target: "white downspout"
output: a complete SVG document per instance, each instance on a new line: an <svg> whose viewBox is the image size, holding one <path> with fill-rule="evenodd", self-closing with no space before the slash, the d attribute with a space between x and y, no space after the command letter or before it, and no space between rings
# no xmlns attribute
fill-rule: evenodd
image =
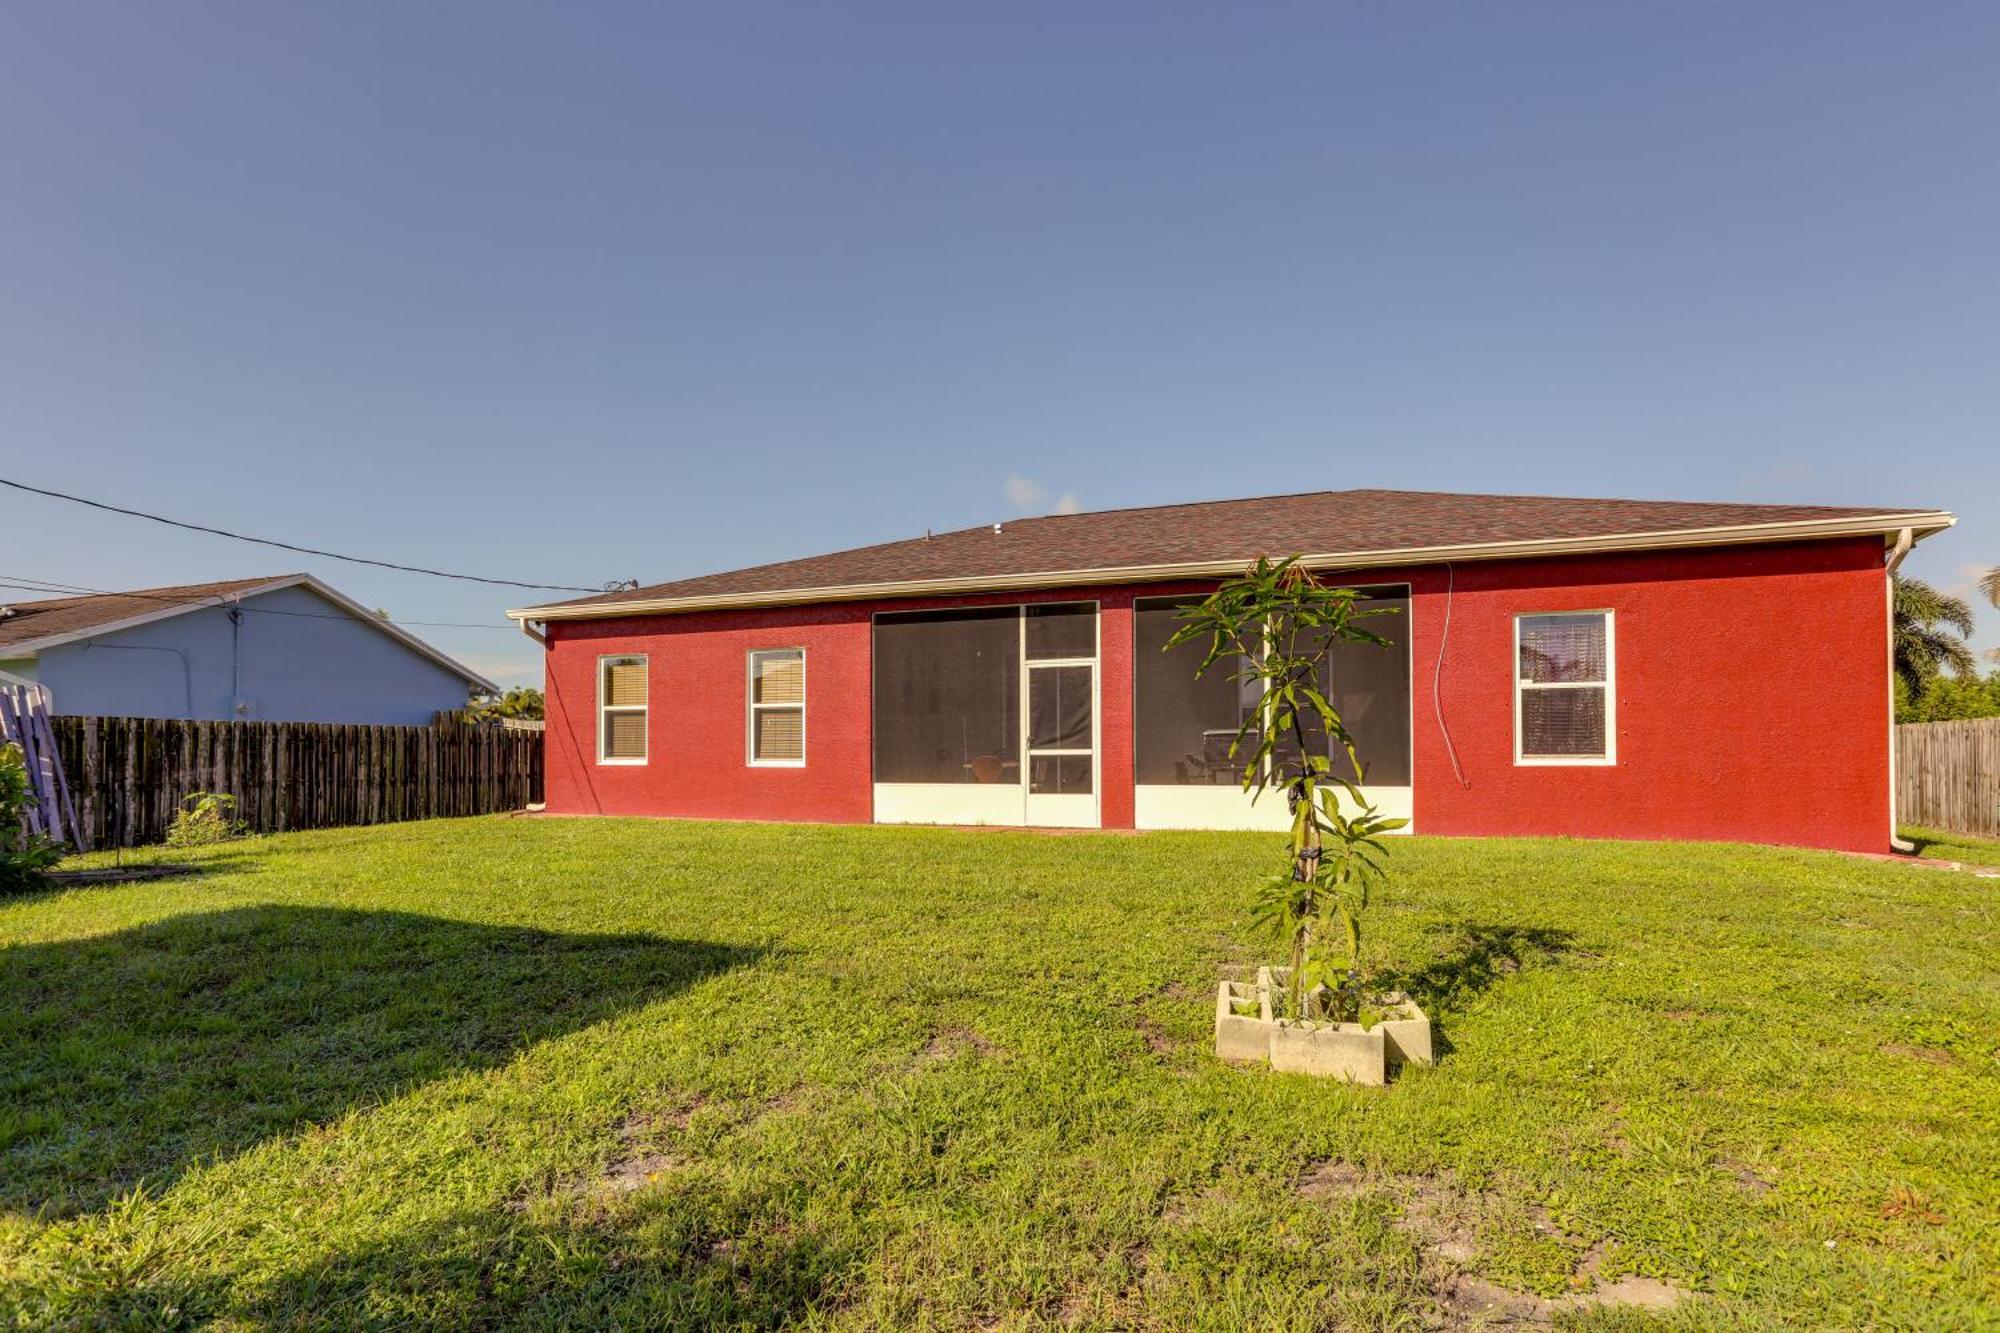
<svg viewBox="0 0 2000 1333"><path fill-rule="evenodd" d="M1889 844L1894 851L1907 854L1916 852L1916 845L1901 838L1898 831L1897 790L1898 773L1897 756L1898 747L1894 703L1895 696L1894 575L1914 544L1912 528L1905 527L1900 530L1885 560L1885 595L1888 617L1887 629L1888 675L1888 764Z"/></svg>

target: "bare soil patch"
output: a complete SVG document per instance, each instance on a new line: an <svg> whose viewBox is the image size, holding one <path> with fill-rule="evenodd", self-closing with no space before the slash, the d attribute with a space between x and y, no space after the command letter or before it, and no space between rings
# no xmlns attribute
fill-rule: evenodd
<svg viewBox="0 0 2000 1333"><path fill-rule="evenodd" d="M1136 1021L1136 1025L1149 1050L1155 1055L1165 1057L1173 1055L1179 1049L1179 1044L1157 1021L1142 1013Z"/></svg>
<svg viewBox="0 0 2000 1333"><path fill-rule="evenodd" d="M1724 1158L1719 1165L1728 1173L1745 1192L1754 1196L1761 1196L1771 1193L1775 1188L1774 1183L1760 1174L1747 1164L1734 1159Z"/></svg>
<svg viewBox="0 0 2000 1333"><path fill-rule="evenodd" d="M969 1054L984 1058L1006 1059L1008 1053L1005 1049L971 1028L956 1026L941 1031L931 1037L918 1053L917 1062L920 1066L952 1059Z"/></svg>
<svg viewBox="0 0 2000 1333"><path fill-rule="evenodd" d="M1420 1254L1424 1275L1436 1298L1447 1329L1463 1329L1496 1326L1548 1326L1563 1312L1596 1307L1666 1310L1689 1297L1684 1288L1660 1279L1629 1275L1606 1281L1600 1276L1613 1240L1602 1236L1586 1246L1562 1230L1543 1206L1529 1203L1524 1210L1532 1229L1580 1252L1569 1281L1576 1290L1556 1298L1514 1289L1474 1272L1480 1254L1478 1232L1481 1218L1513 1206L1495 1192L1468 1190L1449 1172L1372 1175L1351 1163L1328 1160L1303 1172L1296 1186L1302 1197L1322 1202L1344 1201L1378 1190L1395 1199L1401 1212L1396 1227L1412 1240Z"/></svg>
<svg viewBox="0 0 2000 1333"><path fill-rule="evenodd" d="M628 1193L642 1188L675 1169L679 1164L678 1160L665 1154L652 1153L614 1163L598 1180L598 1187L606 1192L616 1194Z"/></svg>
<svg viewBox="0 0 2000 1333"><path fill-rule="evenodd" d="M1900 1043L1886 1043L1879 1048L1883 1053L1901 1056L1918 1060L1940 1067L1946 1067L1956 1064L1956 1057L1949 1051L1932 1047Z"/></svg>
<svg viewBox="0 0 2000 1333"><path fill-rule="evenodd" d="M1321 1163L1305 1172L1298 1182L1297 1189L1302 1197L1317 1201L1331 1201L1352 1198L1366 1192L1366 1178L1358 1167L1344 1161L1334 1160Z"/></svg>

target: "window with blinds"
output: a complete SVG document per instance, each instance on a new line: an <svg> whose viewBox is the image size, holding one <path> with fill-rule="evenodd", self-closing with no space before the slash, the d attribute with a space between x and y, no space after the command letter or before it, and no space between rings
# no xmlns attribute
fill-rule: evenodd
<svg viewBox="0 0 2000 1333"><path fill-rule="evenodd" d="M607 764L641 764L647 759L648 659L644 656L617 656L599 658L598 712L599 722L599 762Z"/></svg>
<svg viewBox="0 0 2000 1333"><path fill-rule="evenodd" d="M1615 761L1615 657L1612 613L1604 612L1516 616L1516 761L1527 764L1609 764Z"/></svg>
<svg viewBox="0 0 2000 1333"><path fill-rule="evenodd" d="M750 764L769 766L803 766L805 759L805 651L801 648L751 651L748 656L748 736Z"/></svg>

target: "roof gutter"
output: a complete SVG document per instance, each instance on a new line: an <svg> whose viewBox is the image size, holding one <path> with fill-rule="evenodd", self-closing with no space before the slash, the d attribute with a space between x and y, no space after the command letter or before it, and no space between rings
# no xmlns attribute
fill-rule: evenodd
<svg viewBox="0 0 2000 1333"><path fill-rule="evenodd" d="M971 576L539 606L510 610L505 614L522 623L597 619L906 597L999 592L1036 588L1223 578L1241 572L1249 556L1222 560ZM1573 538L1560 538L1303 555L1298 563L1312 570L1392 567L1438 563L1640 551L1883 535L1908 530L1915 540L1952 526L1956 519L1945 511L1930 511Z"/></svg>

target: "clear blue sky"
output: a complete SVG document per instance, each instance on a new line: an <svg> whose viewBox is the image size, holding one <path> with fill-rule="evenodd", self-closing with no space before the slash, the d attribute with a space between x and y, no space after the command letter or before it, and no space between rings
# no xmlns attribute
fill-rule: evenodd
<svg viewBox="0 0 2000 1333"><path fill-rule="evenodd" d="M1974 5L980 5L16 4L0 9L0 474L335 549L551 582L651 581L1080 504L1092 508L1348 485L1953 507L1962 525L1918 550L1913 571L1961 591L2000 548L2000 6ZM113 588L285 570L298 559L0 492L1 571ZM303 561L353 595L409 620L494 620L521 596ZM534 647L506 630L441 630L433 641L507 681L540 680Z"/></svg>

